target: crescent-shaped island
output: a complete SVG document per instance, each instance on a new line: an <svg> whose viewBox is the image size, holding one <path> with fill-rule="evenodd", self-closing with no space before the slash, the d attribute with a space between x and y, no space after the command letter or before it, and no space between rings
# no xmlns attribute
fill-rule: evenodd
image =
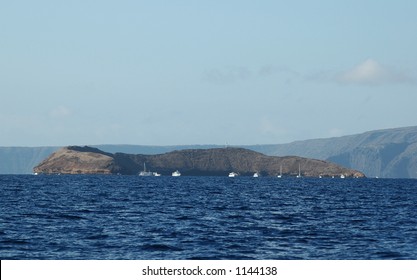
<svg viewBox="0 0 417 280"><path fill-rule="evenodd" d="M95 148L84 146L67 146L53 153L34 168L35 174L107 174L138 175L144 168L162 175L171 175L173 171L180 170L182 175L189 176L227 176L231 171L243 176L251 176L255 173L261 176L271 176L294 177L298 176L307 177L340 177L344 178L353 177L366 177L362 172L344 167L327 161L293 156L280 157L276 156L268 156L248 149L228 147L224 148L179 150L162 154L152 155L116 153L107 153Z"/></svg>

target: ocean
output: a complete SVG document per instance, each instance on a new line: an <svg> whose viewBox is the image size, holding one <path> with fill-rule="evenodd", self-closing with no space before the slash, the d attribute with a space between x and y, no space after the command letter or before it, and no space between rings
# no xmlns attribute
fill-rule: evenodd
<svg viewBox="0 0 417 280"><path fill-rule="evenodd" d="M417 180L407 179L334 179L251 177L149 177L105 175L64 175L58 176L0 175L0 258L4 260L12 259L59 260L111 259L118 260L178 259L183 260L197 259L230 260L242 259L271 260L299 259L303 260L398 259L417 259Z"/></svg>

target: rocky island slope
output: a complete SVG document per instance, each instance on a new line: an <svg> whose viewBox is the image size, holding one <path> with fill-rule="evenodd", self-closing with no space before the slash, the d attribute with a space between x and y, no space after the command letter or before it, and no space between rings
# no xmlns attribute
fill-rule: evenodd
<svg viewBox="0 0 417 280"><path fill-rule="evenodd" d="M119 153L107 153L95 148L87 147L69 146L56 151L34 168L34 172L41 174L114 174L135 175L142 171L145 163L148 170L157 172L163 175L169 175L176 170L180 170L183 175L210 176L225 176L230 172L236 172L242 175L252 175L255 171L264 176L275 176L279 174L281 168L283 176L296 176L301 168L301 175L308 177L329 176L364 177L364 174L358 171L346 168L327 161L311 159L293 156L284 157L270 156L242 148L189 149L154 155L138 155Z"/></svg>

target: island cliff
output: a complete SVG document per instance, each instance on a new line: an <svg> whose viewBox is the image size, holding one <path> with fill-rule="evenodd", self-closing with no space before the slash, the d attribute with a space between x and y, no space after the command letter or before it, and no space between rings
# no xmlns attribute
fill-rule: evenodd
<svg viewBox="0 0 417 280"><path fill-rule="evenodd" d="M135 175L142 171L145 163L148 170L157 172L163 175L169 175L176 170L180 170L183 175L225 176L230 172L237 172L241 175L252 175L255 171L264 176L275 176L279 174L281 167L283 176L296 176L301 168L301 175L307 177L329 176L364 177L364 174L358 171L346 168L327 161L311 159L293 156L284 157L270 156L242 148L189 149L154 155L138 155L119 153L107 153L95 148L87 147L69 146L56 151L34 168L34 172L41 174L114 174Z"/></svg>

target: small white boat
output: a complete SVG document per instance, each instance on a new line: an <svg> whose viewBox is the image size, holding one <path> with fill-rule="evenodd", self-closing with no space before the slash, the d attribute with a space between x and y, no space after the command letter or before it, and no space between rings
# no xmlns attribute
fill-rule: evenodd
<svg viewBox="0 0 417 280"><path fill-rule="evenodd" d="M280 174L276 177L281 178L282 178L282 165L280 165Z"/></svg>
<svg viewBox="0 0 417 280"><path fill-rule="evenodd" d="M301 178L301 172L300 163L299 165L299 171L297 176L295 177L300 178Z"/></svg>
<svg viewBox="0 0 417 280"><path fill-rule="evenodd" d="M259 177L260 176L258 172L255 172L253 175L253 177Z"/></svg>
<svg viewBox="0 0 417 280"><path fill-rule="evenodd" d="M346 175L342 174L341 173L340 178L344 179L346 177L344 176Z"/></svg>
<svg viewBox="0 0 417 280"><path fill-rule="evenodd" d="M146 165L144 162L144 170L138 173L140 174L137 175L142 176L160 176L162 175L156 172L147 171L146 169Z"/></svg>
<svg viewBox="0 0 417 280"><path fill-rule="evenodd" d="M237 177L238 175L238 173L232 172L231 171L228 175L228 177Z"/></svg>
<svg viewBox="0 0 417 280"><path fill-rule="evenodd" d="M177 169L176 171L172 172L172 176L174 177L178 177L182 175L181 174Z"/></svg>
<svg viewBox="0 0 417 280"><path fill-rule="evenodd" d="M138 173L140 174L137 175L142 176L153 176L153 173L149 171L146 171L146 163L144 163L144 170Z"/></svg>

